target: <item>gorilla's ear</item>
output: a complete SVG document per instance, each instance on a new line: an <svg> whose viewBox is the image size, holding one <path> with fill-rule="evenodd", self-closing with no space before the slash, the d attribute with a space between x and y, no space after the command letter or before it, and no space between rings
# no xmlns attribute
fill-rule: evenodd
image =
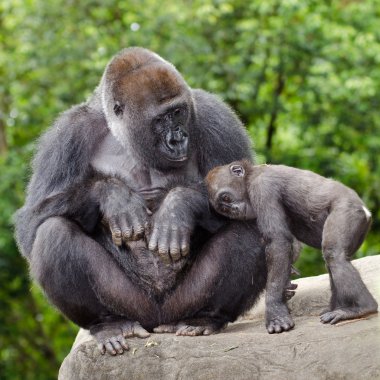
<svg viewBox="0 0 380 380"><path fill-rule="evenodd" d="M230 166L230 171L232 174L233 175L239 177L243 177L245 174L245 170L243 166L235 164Z"/></svg>
<svg viewBox="0 0 380 380"><path fill-rule="evenodd" d="M120 102L118 101L116 101L114 106L113 109L116 116L119 116L123 114L124 109L124 105L120 104Z"/></svg>

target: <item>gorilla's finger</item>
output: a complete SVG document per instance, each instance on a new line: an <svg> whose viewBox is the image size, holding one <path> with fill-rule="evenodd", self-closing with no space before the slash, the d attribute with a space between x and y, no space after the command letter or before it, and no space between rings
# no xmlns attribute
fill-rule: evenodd
<svg viewBox="0 0 380 380"><path fill-rule="evenodd" d="M194 326L189 330L188 329L187 334L190 336L196 336L203 335L203 332L205 328L204 326Z"/></svg>
<svg viewBox="0 0 380 380"><path fill-rule="evenodd" d="M139 236L142 226L137 215L133 214L134 215L130 215L131 224L133 232L132 231L132 236L130 240L134 241L139 240Z"/></svg>
<svg viewBox="0 0 380 380"><path fill-rule="evenodd" d="M151 232L151 226L148 220L146 222L145 220L144 229L144 234L145 240L149 240Z"/></svg>
<svg viewBox="0 0 380 380"><path fill-rule="evenodd" d="M126 242L130 241L132 237L133 233L133 230L131 226L128 226L123 232L123 240Z"/></svg>
<svg viewBox="0 0 380 380"><path fill-rule="evenodd" d="M132 236L132 228L127 215L123 215L120 219L120 228L122 233L122 237L123 241L128 242L128 240L130 240Z"/></svg>
<svg viewBox="0 0 380 380"><path fill-rule="evenodd" d="M121 346L120 342L119 342L117 337L114 337L110 339L111 342L115 351L119 354L122 354L124 351L123 347Z"/></svg>
<svg viewBox="0 0 380 380"><path fill-rule="evenodd" d="M176 334L177 336L182 335L188 335L188 333L191 329L192 327L188 325L185 325L181 327L176 331Z"/></svg>
<svg viewBox="0 0 380 380"><path fill-rule="evenodd" d="M170 231L167 226L164 226L160 232L160 237L158 241L158 252L160 256L167 255L168 255L169 251L170 233Z"/></svg>
<svg viewBox="0 0 380 380"><path fill-rule="evenodd" d="M116 351L110 341L109 341L105 343L105 348L108 353L112 355L116 355Z"/></svg>
<svg viewBox="0 0 380 380"><path fill-rule="evenodd" d="M118 338L118 340L125 351L128 351L129 350L129 346L126 341L124 337L122 336Z"/></svg>
<svg viewBox="0 0 380 380"><path fill-rule="evenodd" d="M105 346L103 343L98 343L97 346L101 354L104 355L106 351Z"/></svg>
<svg viewBox="0 0 380 380"><path fill-rule="evenodd" d="M133 230L134 231L133 238L135 240L140 240L144 235L144 228L143 224L139 223L137 224L135 224Z"/></svg>
<svg viewBox="0 0 380 380"><path fill-rule="evenodd" d="M291 329L291 328L290 324L286 323L283 325L282 324L282 329L285 331L287 331Z"/></svg>
<svg viewBox="0 0 380 380"><path fill-rule="evenodd" d="M150 333L143 328L140 324L136 323L134 324L133 330L134 336L136 336L140 338L146 338L150 336Z"/></svg>
<svg viewBox="0 0 380 380"><path fill-rule="evenodd" d="M182 231L180 235L180 247L181 255L183 256L187 256L189 252L189 243L190 237L188 232L186 231Z"/></svg>
<svg viewBox="0 0 380 380"><path fill-rule="evenodd" d="M152 233L150 238L148 248L149 246L149 250L154 251L156 251L158 247L158 241L159 231L157 227L155 226L153 229Z"/></svg>
<svg viewBox="0 0 380 380"><path fill-rule="evenodd" d="M107 221L109 222L109 226L111 233L113 242L118 246L121 246L122 244L122 234L121 229L119 226L119 224L116 218L111 218Z"/></svg>
<svg viewBox="0 0 380 380"><path fill-rule="evenodd" d="M178 229L179 228L172 228L171 234L170 237L170 245L169 243L170 256L172 257L173 261L178 261L181 257L180 247L179 243L180 235Z"/></svg>

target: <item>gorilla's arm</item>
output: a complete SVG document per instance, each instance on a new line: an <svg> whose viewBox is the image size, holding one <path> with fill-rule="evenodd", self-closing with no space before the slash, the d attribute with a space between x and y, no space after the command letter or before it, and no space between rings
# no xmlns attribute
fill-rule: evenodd
<svg viewBox="0 0 380 380"><path fill-rule="evenodd" d="M206 188L199 182L182 186L184 185L174 187L168 192L159 209L154 215L152 232L149 241L149 250L157 250L162 260L169 261L168 253L171 257L175 262L189 253L189 248L190 236L194 228L197 221L200 221L208 208L208 202Z"/></svg>
<svg viewBox="0 0 380 380"><path fill-rule="evenodd" d="M39 142L36 156L33 162L33 175L27 190L27 195L24 207L19 210L15 216L16 236L18 244L23 255L28 256L31 250L35 237L37 228L48 218L69 211L65 209L70 203L65 204L64 199L70 196L72 188L82 186L91 169L89 163L92 156L99 143L108 131L103 113L91 108L86 104L75 106L62 114L48 131L44 133Z"/></svg>
<svg viewBox="0 0 380 380"><path fill-rule="evenodd" d="M211 168L228 163L235 160L246 159L252 161L252 154L249 140L240 121L231 109L215 96L202 90L194 90L193 95L195 104L196 120L192 131L193 145L197 151L197 162L201 177L204 178ZM154 218L153 230L149 243L149 249L157 250L163 259L167 259L169 253L173 260L177 260L188 253L190 237L196 223L213 232L224 224L223 219L210 212L207 194L203 180L191 184L174 187L166 196Z"/></svg>

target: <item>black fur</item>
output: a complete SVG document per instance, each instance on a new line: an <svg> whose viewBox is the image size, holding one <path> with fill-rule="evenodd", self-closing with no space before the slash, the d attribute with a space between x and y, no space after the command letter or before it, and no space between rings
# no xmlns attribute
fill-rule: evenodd
<svg viewBox="0 0 380 380"><path fill-rule="evenodd" d="M263 244L255 224L229 221L210 212L203 178L212 167L243 158L251 160L250 143L242 125L234 113L220 100L205 91L189 89L178 72L169 64L150 52L140 48L125 49L110 61L100 84L89 101L65 111L41 138L33 164L33 175L28 187L25 205L16 215L16 236L21 252L29 261L32 275L42 287L50 301L65 315L80 326L90 329L99 342L102 352L122 353L127 345L121 336L146 336L147 331L164 324L187 326L186 332L174 326L173 331L185 335L206 334L218 330L253 304L265 286L266 274ZM177 100L186 110L181 114L174 105ZM152 129L160 116L165 123Z"/></svg>

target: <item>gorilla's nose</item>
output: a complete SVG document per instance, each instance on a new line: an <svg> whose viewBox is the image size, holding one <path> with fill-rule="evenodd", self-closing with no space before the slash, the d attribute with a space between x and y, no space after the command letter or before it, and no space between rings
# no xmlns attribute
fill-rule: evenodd
<svg viewBox="0 0 380 380"><path fill-rule="evenodd" d="M184 143L188 136L187 135L181 128L178 127L176 128L170 132L167 141L168 145L174 147L183 143Z"/></svg>

